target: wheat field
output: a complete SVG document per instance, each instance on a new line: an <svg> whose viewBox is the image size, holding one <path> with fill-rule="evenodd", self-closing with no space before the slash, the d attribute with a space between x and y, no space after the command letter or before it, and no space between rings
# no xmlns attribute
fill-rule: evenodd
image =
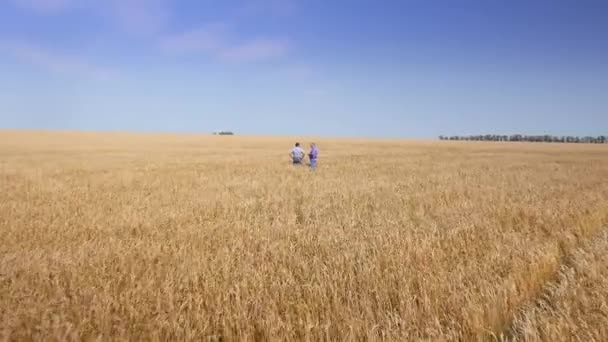
<svg viewBox="0 0 608 342"><path fill-rule="evenodd" d="M439 142L426 141L315 139L322 154L317 172L291 167L287 155L296 138L26 132L0 131L0 340L199 340L224 341L306 340L553 341L574 339L608 341L608 146L591 145ZM314 139L298 138L306 146Z"/></svg>

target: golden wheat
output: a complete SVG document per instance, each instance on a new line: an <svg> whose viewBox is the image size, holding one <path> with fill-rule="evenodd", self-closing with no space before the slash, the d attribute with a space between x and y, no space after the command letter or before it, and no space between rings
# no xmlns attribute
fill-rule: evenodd
<svg viewBox="0 0 608 342"><path fill-rule="evenodd" d="M588 341L608 341L608 235L605 231L600 237L583 244L582 248L577 248L566 260L560 271L558 279L547 286L546 293L537 302L532 304L518 316L513 329L515 340L530 341L557 341L564 340L571 341L575 340Z"/></svg>
<svg viewBox="0 0 608 342"><path fill-rule="evenodd" d="M601 248L579 255L581 246L598 243L608 222L608 146L580 145L381 141L316 139L322 153L318 172L292 168L286 157L294 139L152 135L0 132L0 340L225 340L467 340L569 338L561 325L569 325L568 331L604 338L608 319L579 301L598 295L606 303L607 264ZM581 279L560 280L570 259L588 261L571 263ZM557 295L546 295L556 286L568 287ZM565 304L572 310L552 315ZM541 305L544 297L554 306ZM588 279L598 285L583 286Z"/></svg>

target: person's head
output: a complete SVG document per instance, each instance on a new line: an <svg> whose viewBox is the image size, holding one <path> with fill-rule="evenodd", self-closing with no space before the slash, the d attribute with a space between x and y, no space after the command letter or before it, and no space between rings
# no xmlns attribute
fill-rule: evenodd
<svg viewBox="0 0 608 342"><path fill-rule="evenodd" d="M311 148L314 148L316 145L313 141L310 145Z"/></svg>
<svg viewBox="0 0 608 342"><path fill-rule="evenodd" d="M295 147L300 147L300 143L298 142L296 142L295 145Z"/></svg>

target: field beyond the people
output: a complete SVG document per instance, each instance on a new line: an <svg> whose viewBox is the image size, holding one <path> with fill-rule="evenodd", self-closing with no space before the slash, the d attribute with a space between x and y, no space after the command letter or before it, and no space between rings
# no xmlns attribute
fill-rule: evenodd
<svg viewBox="0 0 608 342"><path fill-rule="evenodd" d="M608 145L589 145L334 139L315 139L321 153L317 172L291 166L287 156L296 138L262 138L231 136L149 135L2 131L0 135L0 340L253 340L547 340L608 341ZM298 138L306 149L313 139Z"/></svg>

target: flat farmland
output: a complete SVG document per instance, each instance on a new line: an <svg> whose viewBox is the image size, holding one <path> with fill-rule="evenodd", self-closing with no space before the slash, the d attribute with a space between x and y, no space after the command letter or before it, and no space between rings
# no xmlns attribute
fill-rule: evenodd
<svg viewBox="0 0 608 342"><path fill-rule="evenodd" d="M608 340L608 145L589 145L247 137L229 136L102 134L1 131L0 136L0 340L280 340L519 340L523 341ZM291 167L287 154L297 139L306 146L314 140L321 149L318 171Z"/></svg>

